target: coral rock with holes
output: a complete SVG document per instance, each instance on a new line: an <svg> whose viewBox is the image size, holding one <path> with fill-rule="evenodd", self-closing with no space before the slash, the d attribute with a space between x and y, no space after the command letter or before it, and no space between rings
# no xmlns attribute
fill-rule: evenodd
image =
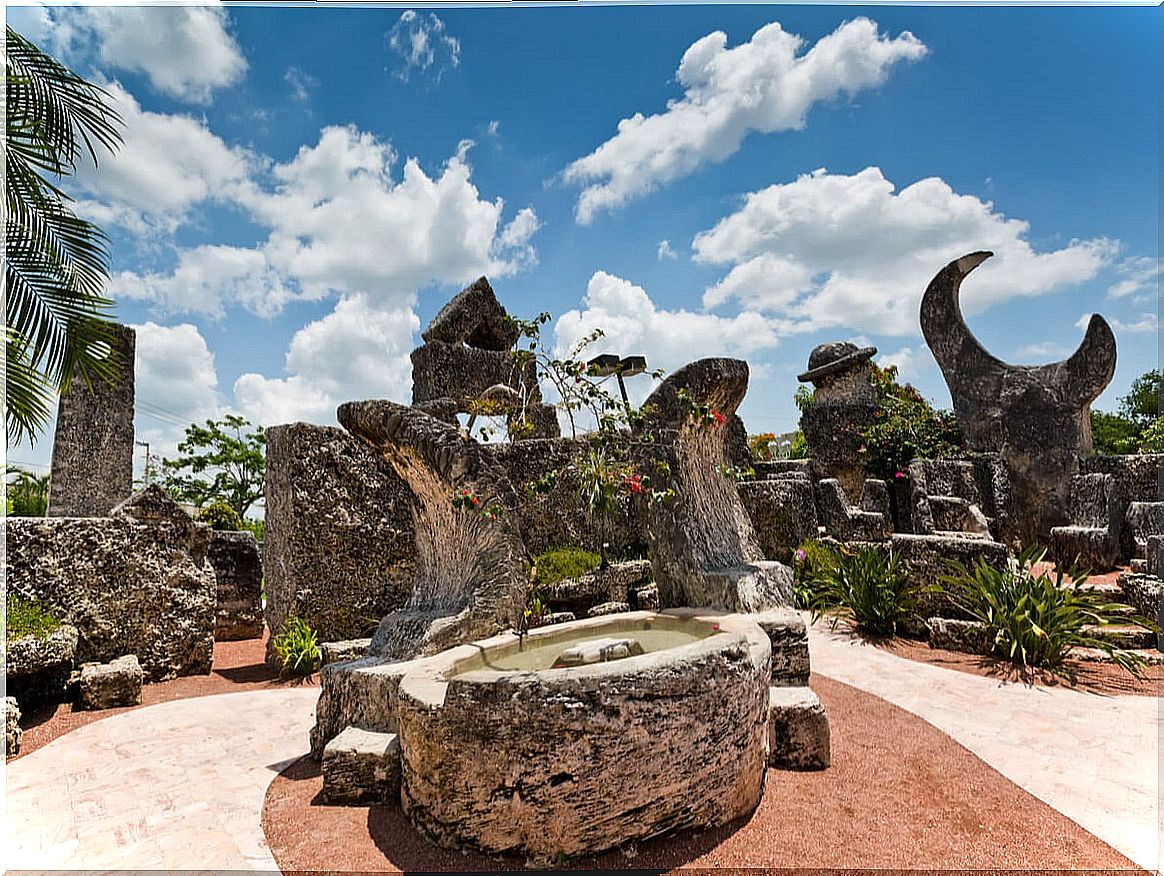
<svg viewBox="0 0 1164 876"><path fill-rule="evenodd" d="M351 726L345 729L325 746L322 757L323 799L330 804L357 805L393 804L399 801L401 773L401 752L399 739L396 733L385 733Z"/></svg>
<svg viewBox="0 0 1164 876"><path fill-rule="evenodd" d="M831 753L829 725L826 712L817 695L807 687L772 687L769 691L769 744L768 765L776 768L800 770L817 770L826 768L830 762Z"/></svg>
<svg viewBox="0 0 1164 876"><path fill-rule="evenodd" d="M7 695L4 700L5 722L5 752L7 757L12 757L20 753L22 739L22 731L19 725L21 714L16 698Z"/></svg>
<svg viewBox="0 0 1164 876"><path fill-rule="evenodd" d="M82 665L78 687L78 707L83 710L100 710L141 704L143 672L136 656L131 654L120 657L108 664L88 663Z"/></svg>

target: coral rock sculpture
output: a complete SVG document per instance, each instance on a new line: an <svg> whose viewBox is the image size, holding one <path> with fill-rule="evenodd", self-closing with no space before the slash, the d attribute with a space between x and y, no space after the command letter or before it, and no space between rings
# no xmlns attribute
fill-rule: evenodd
<svg viewBox="0 0 1164 876"><path fill-rule="evenodd" d="M670 499L655 499L644 493L635 498L643 519L662 607L707 606L733 611L755 611L791 603L791 570L781 563L764 559L750 520L732 478L723 473L728 461L728 430L723 426L745 397L749 373L746 361L711 357L691 363L670 375L644 403L643 439L634 445L638 470L649 473L656 491L674 490ZM711 410L718 416L708 420L693 414L693 410Z"/></svg>
<svg viewBox="0 0 1164 876"><path fill-rule="evenodd" d="M1068 523L1068 496L1072 476L1079 471L1079 456L1091 453L1089 405L1111 381L1117 360L1113 331L1102 317L1093 314L1081 345L1069 359L1043 366L1017 366L1005 363L986 351L966 326L959 305L960 286L965 277L993 253L976 251L950 263L934 277L923 296L920 313L922 332L945 377L966 446L971 450L1002 453L1010 475L1016 536L1026 544L1048 537L1051 527Z"/></svg>

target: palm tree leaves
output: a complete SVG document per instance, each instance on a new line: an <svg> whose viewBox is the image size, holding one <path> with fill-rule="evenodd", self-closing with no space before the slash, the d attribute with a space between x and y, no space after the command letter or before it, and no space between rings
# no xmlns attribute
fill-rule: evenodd
<svg viewBox="0 0 1164 876"><path fill-rule="evenodd" d="M75 215L69 205L71 199L45 175L60 177L75 170L78 158L85 153L96 163L98 146L113 150L120 142L120 117L106 102L107 92L89 83L7 27L6 36L5 248L6 378L5 428L9 441L36 437L47 421L54 389L64 391L77 373L91 386L94 379L112 380L122 365L113 353L111 326L107 318L113 303L102 294L109 269L107 239L99 228Z"/></svg>

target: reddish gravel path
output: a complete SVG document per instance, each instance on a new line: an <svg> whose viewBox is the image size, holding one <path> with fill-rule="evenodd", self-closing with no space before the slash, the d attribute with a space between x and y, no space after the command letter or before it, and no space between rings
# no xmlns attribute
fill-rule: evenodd
<svg viewBox="0 0 1164 876"><path fill-rule="evenodd" d="M769 772L766 793L755 813L743 823L697 835L688 834L644 843L636 849L574 863L581 867L606 869L738 868L1002 869L1142 871L1110 847L999 774L927 722L880 699L824 677L813 676L812 685L828 709L832 732L833 766L821 773ZM321 787L317 764L304 758L272 781L264 806L263 825L272 852L283 871L453 871L510 869L522 864L441 850L425 841L395 807L329 807L315 801Z"/></svg>
<svg viewBox="0 0 1164 876"><path fill-rule="evenodd" d="M74 711L69 703L51 705L25 711L20 721L23 731L20 758L72 730L89 723L143 706L185 698L283 686L291 684L317 684L317 675L306 681L280 681L277 672L264 665L266 635L261 639L215 643L212 672L207 675L187 676L160 683L143 685L141 706L95 711Z"/></svg>

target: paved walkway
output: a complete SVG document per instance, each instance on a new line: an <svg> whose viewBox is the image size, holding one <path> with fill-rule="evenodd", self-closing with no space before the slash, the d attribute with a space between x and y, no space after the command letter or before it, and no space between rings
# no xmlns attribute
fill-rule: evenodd
<svg viewBox="0 0 1164 876"><path fill-rule="evenodd" d="M1104 696L1000 681L901 658L861 642L822 623L809 628L812 671L866 691L914 713L945 732L999 772L1145 868L1156 871L1160 862L1160 766L1161 700L1139 696Z"/></svg>
<svg viewBox="0 0 1164 876"><path fill-rule="evenodd" d="M304 754L318 691L317 687L233 693L167 702L109 717L81 727L7 766L7 806L3 864L8 869L160 870L278 870L261 831L260 817L265 793L274 776L288 761Z"/></svg>

